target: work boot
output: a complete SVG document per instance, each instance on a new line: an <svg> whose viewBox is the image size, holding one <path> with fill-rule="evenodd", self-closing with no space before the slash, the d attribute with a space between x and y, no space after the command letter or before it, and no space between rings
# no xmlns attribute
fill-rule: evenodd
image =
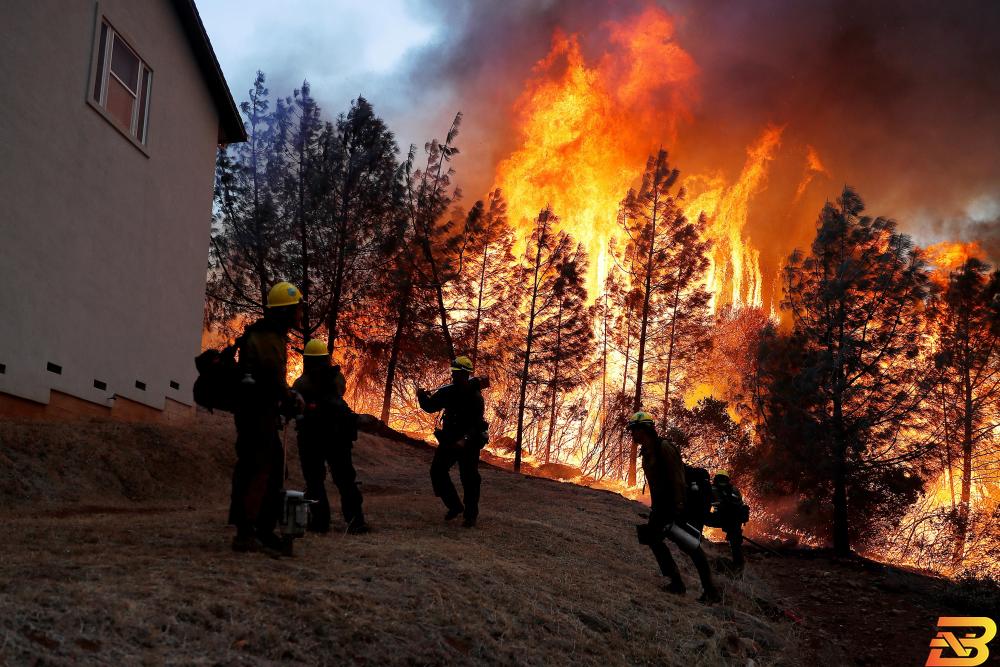
<svg viewBox="0 0 1000 667"><path fill-rule="evenodd" d="M672 580L664 587L664 591L679 595L683 595L686 594L686 587L684 583L681 579L677 578Z"/></svg>
<svg viewBox="0 0 1000 667"><path fill-rule="evenodd" d="M369 533L371 530L370 526L366 523L364 519L356 519L349 524L347 530L347 534L357 535Z"/></svg>
<svg viewBox="0 0 1000 667"><path fill-rule="evenodd" d="M259 541L261 545L260 550L263 553L273 558L279 558L284 555L285 547L283 539L277 536L274 532L259 535ZM290 547L287 555L291 555Z"/></svg>
<svg viewBox="0 0 1000 667"><path fill-rule="evenodd" d="M259 551L261 545L253 535L236 535L233 539L231 545L232 551L239 553L247 553Z"/></svg>
<svg viewBox="0 0 1000 667"><path fill-rule="evenodd" d="M293 549L294 537L289 535L281 536L281 543L280 554L284 557L293 557L294 553Z"/></svg>
<svg viewBox="0 0 1000 667"><path fill-rule="evenodd" d="M477 521L477 517L466 516L462 524L464 528L471 528L475 527Z"/></svg>
<svg viewBox="0 0 1000 667"><path fill-rule="evenodd" d="M722 598L717 589L712 588L704 590L702 595L698 598L698 602L706 604L713 604L722 602Z"/></svg>
<svg viewBox="0 0 1000 667"><path fill-rule="evenodd" d="M464 511L464 506L458 506L457 508L453 508L449 509L445 516L445 521L449 521L461 515Z"/></svg>

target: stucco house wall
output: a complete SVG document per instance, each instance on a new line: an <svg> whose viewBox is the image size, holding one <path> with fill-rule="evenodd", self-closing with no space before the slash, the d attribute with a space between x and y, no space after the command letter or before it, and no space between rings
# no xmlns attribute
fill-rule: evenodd
<svg viewBox="0 0 1000 667"><path fill-rule="evenodd" d="M192 404L193 357L199 352L210 225L215 154L220 135L220 112L175 6L170 0L35 0L0 3L0 86L5 91L0 126L0 392L46 404L52 390L109 407L116 396L162 410L167 399L188 405ZM126 38L152 71L147 143L143 151L89 102L101 16ZM106 384L106 389L95 388L95 380Z"/></svg>

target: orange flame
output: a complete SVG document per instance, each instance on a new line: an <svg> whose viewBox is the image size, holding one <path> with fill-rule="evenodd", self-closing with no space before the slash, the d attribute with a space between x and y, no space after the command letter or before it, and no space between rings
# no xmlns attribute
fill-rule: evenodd
<svg viewBox="0 0 1000 667"><path fill-rule="evenodd" d="M985 259L985 253L977 241L965 242L949 242L945 241L926 247L927 260L940 272L944 274L959 267L970 258Z"/></svg>
<svg viewBox="0 0 1000 667"><path fill-rule="evenodd" d="M703 213L710 219L709 236L713 243L707 284L713 295L713 307L716 312L722 305L761 307L763 282L759 262L759 252L744 236L744 228L748 219L750 203L766 182L769 166L780 144L783 128L769 125L747 150L747 159L737 182L727 187L721 176L692 178L688 181L692 190L698 188L702 191L691 200L685 211L689 218L694 218Z"/></svg>
<svg viewBox="0 0 1000 667"><path fill-rule="evenodd" d="M535 66L535 74L515 105L521 146L497 166L495 184L507 196L512 221L526 231L540 209L550 204L562 220L562 227L588 248L593 259L587 285L593 295L607 269L607 243L616 232L617 206L639 174L648 154L659 146L649 141L674 140L678 119L687 115L690 101L694 98L693 82L697 69L691 57L673 41L674 21L660 8L651 7L627 21L608 24L610 47L595 64L587 64L576 36L556 31L550 53Z"/></svg>
<svg viewBox="0 0 1000 667"><path fill-rule="evenodd" d="M672 143L676 138L678 122L689 116L689 105L696 97L694 85L698 70L692 58L674 41L674 22L661 8L651 7L631 19L607 24L610 48L594 63L587 63L576 36L556 31L550 53L536 65L533 77L515 105L520 146L497 166L495 182L508 199L513 222L522 228L525 235L538 211L549 203L561 217L563 228L583 243L593 258L587 288L595 294L607 270L607 240L618 235L616 216L619 202L639 177L646 157L663 142ZM728 184L721 175L685 176L684 185L697 193L685 210L691 219L704 212L710 220L709 235L714 243L707 285L715 295L712 306L761 306L763 285L758 252L744 235L752 198L763 189L784 128L769 125L748 149L746 163L736 183ZM809 148L807 158L811 173L826 172L814 149Z"/></svg>

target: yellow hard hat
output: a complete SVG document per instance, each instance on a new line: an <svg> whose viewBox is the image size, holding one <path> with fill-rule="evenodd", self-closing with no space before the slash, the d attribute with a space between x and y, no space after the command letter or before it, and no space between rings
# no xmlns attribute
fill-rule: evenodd
<svg viewBox="0 0 1000 667"><path fill-rule="evenodd" d="M455 358L451 364L451 370L456 371L464 371L469 373L473 373L473 365L470 359L466 356L460 356Z"/></svg>
<svg viewBox="0 0 1000 667"><path fill-rule="evenodd" d="M654 425L654 419L652 415L646 412L639 411L633 414L629 419L626 429L631 430L642 426L653 427Z"/></svg>
<svg viewBox="0 0 1000 667"><path fill-rule="evenodd" d="M306 344L303 352L303 356L308 357L320 357L329 355L326 342L319 339L311 339Z"/></svg>
<svg viewBox="0 0 1000 667"><path fill-rule="evenodd" d="M298 288L288 282L279 282L272 287L269 292L267 298L267 307L269 308L295 305L302 302L302 295Z"/></svg>
<svg viewBox="0 0 1000 667"><path fill-rule="evenodd" d="M716 472L715 477L724 477L728 479L730 478L729 472L726 470L720 470Z"/></svg>

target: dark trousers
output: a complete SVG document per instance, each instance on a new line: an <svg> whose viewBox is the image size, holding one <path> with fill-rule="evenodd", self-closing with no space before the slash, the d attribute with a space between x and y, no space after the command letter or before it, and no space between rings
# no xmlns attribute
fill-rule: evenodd
<svg viewBox="0 0 1000 667"><path fill-rule="evenodd" d="M284 475L284 457L282 444L278 432L277 414L265 412L238 412L235 418L237 433L236 451L237 459L233 472L229 523L236 526L239 535L244 536L272 534L281 513L281 493Z"/></svg>
<svg viewBox="0 0 1000 667"><path fill-rule="evenodd" d="M705 591L715 590L707 557L700 545L693 550L673 540L669 533L665 536L672 541L679 549L690 557L697 570L702 586ZM681 576L678 567L669 549L661 537L652 539L650 547L663 575L674 581L681 581ZM652 510L649 522L653 525L665 525L670 523L666 521L661 521L656 512ZM696 528L702 528L699 524L688 522Z"/></svg>
<svg viewBox="0 0 1000 667"><path fill-rule="evenodd" d="M745 561L742 549L743 536L742 533L742 524L740 523L725 519L714 513L709 516L707 525L721 529L725 532L727 540L731 548L733 564L738 568L744 567Z"/></svg>
<svg viewBox="0 0 1000 667"><path fill-rule="evenodd" d="M733 562L737 568L742 568L745 563L742 547L743 538L741 526L726 528L726 537L731 547Z"/></svg>
<svg viewBox="0 0 1000 667"><path fill-rule="evenodd" d="M308 439L299 438L299 455L304 479L306 483L306 498L318 501L311 507L310 529L319 532L326 532L329 528L331 520L331 509L325 486L326 469L329 465L330 476L340 495L341 511L348 526L365 523L362 508L363 498L356 482L357 475L352 460L352 447L348 444L333 444L312 442Z"/></svg>
<svg viewBox="0 0 1000 667"><path fill-rule="evenodd" d="M481 485L481 476L478 469L480 448L468 444L463 447L439 446L436 450L430 469L430 475L435 496L439 496L449 510L463 511L463 503L458 494L449 472L452 466L457 462L464 495L464 517L474 520L478 515Z"/></svg>
<svg viewBox="0 0 1000 667"><path fill-rule="evenodd" d="M651 549L663 575L675 581L680 579L680 572L671 554L669 549L662 540L649 545ZM690 556L697 570L703 589L708 590L714 589L714 584L712 580L708 560L703 550L699 547L693 551L688 550L678 545L679 548Z"/></svg>

